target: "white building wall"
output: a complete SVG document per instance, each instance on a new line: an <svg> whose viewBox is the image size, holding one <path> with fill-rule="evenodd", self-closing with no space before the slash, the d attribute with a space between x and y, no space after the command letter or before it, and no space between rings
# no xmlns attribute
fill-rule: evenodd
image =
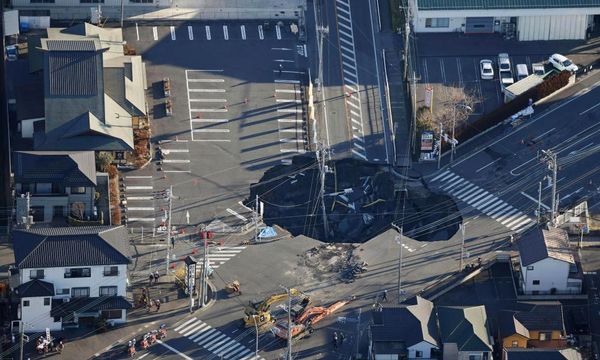
<svg viewBox="0 0 600 360"><path fill-rule="evenodd" d="M99 297L99 286L117 286L117 296L126 296L127 278L127 265L118 265L119 272L118 276L103 276L104 266L91 266L91 276L82 278L64 278L65 268L60 267L54 268L44 268L44 281L52 283L57 293L61 289L77 287L90 287L90 297ZM22 284L30 280L30 269L22 269L20 272L20 280ZM72 267L76 269L81 267Z"/></svg>
<svg viewBox="0 0 600 360"><path fill-rule="evenodd" d="M52 331L61 330L62 322L54 322L53 318L50 316L51 304L51 299L48 305L44 305L44 297L21 298L20 308L21 318L25 325L24 330L26 333L33 332L43 332L47 327ZM24 301L29 301L29 306L23 306Z"/></svg>
<svg viewBox="0 0 600 360"><path fill-rule="evenodd" d="M426 358L427 359L431 357L431 352L432 348L436 348L433 345L425 341L421 341L421 342L412 346L408 347L409 355L408 353L408 358L411 359L418 359L416 356L416 351L421 351L422 353L422 358Z"/></svg>
<svg viewBox="0 0 600 360"><path fill-rule="evenodd" d="M557 260L552 258L546 258L535 263L529 266L533 266L533 270L527 270L527 266L522 266L523 285L523 289L526 294L532 294L532 291L538 290L540 294L550 292L552 288L556 288L558 292L563 291L567 291L567 281L569 273L570 264L566 262ZM538 280L540 281L539 285L533 285L533 280Z"/></svg>
<svg viewBox="0 0 600 360"><path fill-rule="evenodd" d="M585 39L586 31L588 24L588 15L580 14L582 15L546 16L521 16L518 20L518 26L519 40L523 41L540 40L562 40Z"/></svg>

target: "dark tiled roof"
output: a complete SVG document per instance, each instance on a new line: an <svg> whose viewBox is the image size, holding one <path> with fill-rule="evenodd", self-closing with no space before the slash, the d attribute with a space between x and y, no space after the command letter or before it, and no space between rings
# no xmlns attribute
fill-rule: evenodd
<svg viewBox="0 0 600 360"><path fill-rule="evenodd" d="M558 260L570 263L575 263L569 244L568 235L564 229L555 228L551 228L547 230L540 227L538 227L527 232L523 236L518 242L519 253L521 258L522 266L527 266L549 257Z"/></svg>
<svg viewBox="0 0 600 360"><path fill-rule="evenodd" d="M519 320L515 319L515 311L500 311L498 315L498 325L499 335L501 339L516 334L518 334L526 338L530 337L529 331Z"/></svg>
<svg viewBox="0 0 600 360"><path fill-rule="evenodd" d="M533 9L556 8L570 8L593 7L600 7L600 0L571 0L567 1L561 0L418 0L418 6L419 10L465 10L488 9Z"/></svg>
<svg viewBox="0 0 600 360"><path fill-rule="evenodd" d="M105 226L96 226L92 227L33 228L28 230L15 230L12 234L16 263L19 268L35 268L77 266L112 265L129 263L129 243L127 231L124 226L115 227Z"/></svg>
<svg viewBox="0 0 600 360"><path fill-rule="evenodd" d="M457 344L458 351L492 351L492 347L489 338L489 334L487 328L487 319L484 306L462 307L449 307L441 306L437 308L440 337L443 343L453 343Z"/></svg>
<svg viewBox="0 0 600 360"><path fill-rule="evenodd" d="M555 330L564 332L564 324L562 306L561 304L544 305L540 304L531 304L532 306L531 310L527 311L522 311L515 313L515 319L519 321L525 327L530 331L546 331Z"/></svg>
<svg viewBox="0 0 600 360"><path fill-rule="evenodd" d="M439 346L436 334L437 328L432 303L422 298L418 298L417 304L404 307L394 308L385 308L381 311L373 314L381 317L382 324L371 326L372 337L374 342L403 342L407 348L423 341L426 341L435 346Z"/></svg>
<svg viewBox="0 0 600 360"><path fill-rule="evenodd" d="M133 305L122 296L107 296L105 297L94 297L72 298L67 302L65 302L61 299L53 299L52 301L51 316L56 317L64 317L72 315L75 312L97 311L101 310L122 309L131 309Z"/></svg>
<svg viewBox="0 0 600 360"><path fill-rule="evenodd" d="M54 296L54 287L52 283L47 282L36 279L27 282L20 285L14 289L16 295L21 298L28 297L41 297Z"/></svg>
<svg viewBox="0 0 600 360"><path fill-rule="evenodd" d="M98 66L96 53L92 48L92 51L50 51L48 55L48 61L49 91L50 95L67 96L90 96L97 95L98 91L97 80L97 68ZM58 42L51 39L48 44ZM94 42L88 42L93 45Z"/></svg>
<svg viewBox="0 0 600 360"><path fill-rule="evenodd" d="M16 182L62 182L67 186L96 186L95 156L93 151L52 152L36 151L29 152L14 152L13 170Z"/></svg>
<svg viewBox="0 0 600 360"><path fill-rule="evenodd" d="M561 350L537 348L506 348L503 350L505 355L504 359L507 360L581 360L582 358L580 353L574 349L565 349Z"/></svg>

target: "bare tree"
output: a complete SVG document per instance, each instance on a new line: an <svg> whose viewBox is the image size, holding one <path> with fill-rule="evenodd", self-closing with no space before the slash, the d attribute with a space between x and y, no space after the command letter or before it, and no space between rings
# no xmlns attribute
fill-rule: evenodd
<svg viewBox="0 0 600 360"><path fill-rule="evenodd" d="M439 134L439 127L441 122L445 133L449 134L454 125L457 131L466 123L475 105L482 101L471 91L466 90L464 87L452 86L442 86L434 88L434 96L432 109L422 108L417 117L418 126L423 129L433 130Z"/></svg>

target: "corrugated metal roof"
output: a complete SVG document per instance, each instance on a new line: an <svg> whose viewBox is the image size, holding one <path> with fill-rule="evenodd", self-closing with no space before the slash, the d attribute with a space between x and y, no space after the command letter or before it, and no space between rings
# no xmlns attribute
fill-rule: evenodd
<svg viewBox="0 0 600 360"><path fill-rule="evenodd" d="M600 7L600 0L571 0L567 1L563 0L418 0L418 10L466 10L489 9L523 9L566 8Z"/></svg>
<svg viewBox="0 0 600 360"><path fill-rule="evenodd" d="M66 51L73 52L82 51L87 52L92 51L96 51L96 47L94 41L90 40L47 40L47 49L51 51Z"/></svg>
<svg viewBox="0 0 600 360"><path fill-rule="evenodd" d="M35 268L77 266L112 265L125 264L129 263L129 244L127 231L124 226L115 227L105 226L95 226L93 227L70 227L48 228L36 228L25 230L16 230L12 232L16 264L20 268Z"/></svg>
<svg viewBox="0 0 600 360"><path fill-rule="evenodd" d="M50 95L59 96L93 96L98 94L97 73L99 65L95 51L61 51L55 52L53 51L48 54L48 69L49 91Z"/></svg>

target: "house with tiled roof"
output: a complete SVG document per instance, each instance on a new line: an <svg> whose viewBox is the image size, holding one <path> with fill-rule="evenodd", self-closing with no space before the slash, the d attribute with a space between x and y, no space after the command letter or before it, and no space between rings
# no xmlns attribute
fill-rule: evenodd
<svg viewBox="0 0 600 360"><path fill-rule="evenodd" d="M552 227L548 229L537 227L524 234L518 242L519 260L520 267L519 278L520 287L525 295L559 294L581 294L582 280L572 251L569 242L566 230Z"/></svg>
<svg viewBox="0 0 600 360"><path fill-rule="evenodd" d="M409 359L435 359L439 357L440 344L437 333L437 321L433 307L433 303L421 297L417 296L414 304L404 306L396 308L384 308L380 311L373 313L373 322L370 328L370 340L371 358L376 359L390 358Z"/></svg>
<svg viewBox="0 0 600 360"><path fill-rule="evenodd" d="M127 318L127 310L132 307L126 297L127 277L127 266L130 262L129 246L127 232L125 227L96 226L90 227L35 228L24 230L13 230L12 236L15 258L15 268L11 277L11 285L17 310L17 316L25 325L25 332L38 332L46 329L59 330L67 326L77 326L81 318L101 317L114 323L125 323Z"/></svg>
<svg viewBox="0 0 600 360"><path fill-rule="evenodd" d="M418 33L435 32L459 32L473 35L498 33L524 41L557 40L584 40L592 30L598 30L600 23L600 0L584 0L570 1L548 0L409 0L411 22L413 31Z"/></svg>
<svg viewBox="0 0 600 360"><path fill-rule="evenodd" d="M582 360L582 355L578 350L573 348L563 349L549 349L527 348L526 349L520 348L503 348L503 360Z"/></svg>
<svg viewBox="0 0 600 360"><path fill-rule="evenodd" d="M65 225L68 218L84 221L108 222L110 218L108 202L108 174L96 173L94 151L18 151L13 153L12 169L14 174L16 202L16 219L18 224L59 223Z"/></svg>
<svg viewBox="0 0 600 360"><path fill-rule="evenodd" d="M469 360L473 359L484 360L493 360L493 340L490 334L488 320L485 305L463 307L453 306L440 306L436 308L439 328L439 334L442 344L444 360Z"/></svg>

